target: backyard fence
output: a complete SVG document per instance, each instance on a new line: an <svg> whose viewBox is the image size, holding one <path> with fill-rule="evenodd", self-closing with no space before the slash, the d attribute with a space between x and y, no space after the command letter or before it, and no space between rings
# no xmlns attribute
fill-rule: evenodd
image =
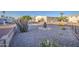
<svg viewBox="0 0 79 59"><path fill-rule="evenodd" d="M75 24L74 26L73 24L71 25L73 32L74 30L74 34L79 41L79 24Z"/></svg>

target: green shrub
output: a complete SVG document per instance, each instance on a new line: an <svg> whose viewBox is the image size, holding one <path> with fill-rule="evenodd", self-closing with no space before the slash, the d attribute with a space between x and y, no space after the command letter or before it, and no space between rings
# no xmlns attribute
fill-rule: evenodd
<svg viewBox="0 0 79 59"><path fill-rule="evenodd" d="M50 41L48 40L44 40L41 42L41 46L44 47L50 47L51 45Z"/></svg>
<svg viewBox="0 0 79 59"><path fill-rule="evenodd" d="M57 42L53 41L51 41L46 39L44 40L40 43L41 48L42 47L59 47L59 44Z"/></svg>
<svg viewBox="0 0 79 59"><path fill-rule="evenodd" d="M28 30L28 21L32 19L30 16L21 16L20 18L16 23L19 28L20 32L27 32Z"/></svg>
<svg viewBox="0 0 79 59"><path fill-rule="evenodd" d="M26 25L27 26L17 23L16 23L21 33L22 32L27 32L28 30L28 26Z"/></svg>

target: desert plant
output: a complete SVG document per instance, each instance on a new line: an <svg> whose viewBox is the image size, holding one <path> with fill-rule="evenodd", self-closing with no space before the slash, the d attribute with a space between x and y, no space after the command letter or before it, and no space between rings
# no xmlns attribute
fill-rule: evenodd
<svg viewBox="0 0 79 59"><path fill-rule="evenodd" d="M18 23L17 25L19 28L20 32L27 32L27 31L26 27L21 25Z"/></svg>
<svg viewBox="0 0 79 59"><path fill-rule="evenodd" d="M26 21L30 21L28 20L33 19L29 16L21 16L21 19Z"/></svg>
<svg viewBox="0 0 79 59"><path fill-rule="evenodd" d="M27 32L28 30L27 31L27 26L25 26L18 22L16 22L17 26L21 33L22 32Z"/></svg>
<svg viewBox="0 0 79 59"><path fill-rule="evenodd" d="M64 21L64 17L61 16L61 17L56 18L59 20L57 21Z"/></svg>
<svg viewBox="0 0 79 59"><path fill-rule="evenodd" d="M69 19L65 16L61 16L56 19L61 22L62 21L63 21L67 22L68 20Z"/></svg>
<svg viewBox="0 0 79 59"><path fill-rule="evenodd" d="M21 32L27 32L28 30L28 21L32 18L29 16L22 16L22 18L21 16L18 24L17 22L17 25L19 28Z"/></svg>
<svg viewBox="0 0 79 59"><path fill-rule="evenodd" d="M67 23L68 20L66 16L63 16L64 13L62 12L60 14L60 17L57 18L57 20L60 21L59 25L62 26L66 25L64 23L65 20Z"/></svg>
<svg viewBox="0 0 79 59"><path fill-rule="evenodd" d="M41 47L59 47L59 44L57 42L48 40L49 39L44 39L40 44Z"/></svg>
<svg viewBox="0 0 79 59"><path fill-rule="evenodd" d="M41 42L41 46L44 47L50 47L51 45L50 41L48 40L44 40Z"/></svg>
<svg viewBox="0 0 79 59"><path fill-rule="evenodd" d="M60 45L55 41L52 42L52 47L60 47Z"/></svg>

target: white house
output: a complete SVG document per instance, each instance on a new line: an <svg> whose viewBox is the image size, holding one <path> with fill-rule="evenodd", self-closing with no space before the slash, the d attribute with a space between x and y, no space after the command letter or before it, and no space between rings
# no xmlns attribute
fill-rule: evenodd
<svg viewBox="0 0 79 59"><path fill-rule="evenodd" d="M35 19L36 22L42 21L47 22L47 16L36 16Z"/></svg>
<svg viewBox="0 0 79 59"><path fill-rule="evenodd" d="M46 16L32 16L31 15L32 19L31 21L38 22L42 21L41 22L43 21L44 22L51 22L51 19L53 21L57 21L57 17L53 17L52 15L52 17ZM68 15L70 16L66 16L68 20L68 22L78 23L79 21L79 15ZM19 18L18 16L17 18Z"/></svg>
<svg viewBox="0 0 79 59"><path fill-rule="evenodd" d="M68 22L78 23L79 21L79 15L73 15L71 16L67 16L68 18Z"/></svg>

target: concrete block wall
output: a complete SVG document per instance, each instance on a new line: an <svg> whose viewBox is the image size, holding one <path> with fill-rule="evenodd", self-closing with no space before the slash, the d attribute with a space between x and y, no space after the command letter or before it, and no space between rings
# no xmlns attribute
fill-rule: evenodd
<svg viewBox="0 0 79 59"><path fill-rule="evenodd" d="M10 32L0 38L1 43L0 44L1 47L8 47L10 42L12 38L15 33L15 31L16 27L15 27L11 29Z"/></svg>

